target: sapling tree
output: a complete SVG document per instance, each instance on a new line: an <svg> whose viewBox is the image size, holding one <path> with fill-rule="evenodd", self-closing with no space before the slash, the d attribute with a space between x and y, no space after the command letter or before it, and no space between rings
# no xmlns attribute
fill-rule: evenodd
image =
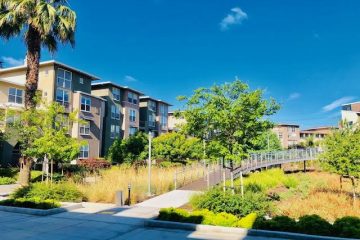
<svg viewBox="0 0 360 240"><path fill-rule="evenodd" d="M322 146L324 148L324 152L319 156L319 158L325 170L335 173L339 174L341 178L345 176L350 178L351 180L353 191L353 205L356 201L356 189L359 177L360 177L360 128L357 126L351 126L343 122L343 127L338 130L334 130L331 134L324 139Z"/></svg>
<svg viewBox="0 0 360 240"><path fill-rule="evenodd" d="M20 144L21 154L23 157L32 158L46 158L50 160L52 167L54 161L57 163L69 162L77 157L82 142L71 137L69 133L73 123L77 121L75 112L71 113L66 113L64 107L57 103L53 103L49 104L43 103L42 107L25 110L19 114L18 120L17 120L11 125L17 132L18 140ZM28 123L31 122L31 124L24 124L24 122Z"/></svg>

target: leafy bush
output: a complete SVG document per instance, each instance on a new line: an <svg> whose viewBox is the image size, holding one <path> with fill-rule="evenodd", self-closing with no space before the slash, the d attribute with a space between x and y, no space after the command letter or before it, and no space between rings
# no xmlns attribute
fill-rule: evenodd
<svg viewBox="0 0 360 240"><path fill-rule="evenodd" d="M147 153L146 149L148 144L148 137L145 133L141 132L137 132L136 134L125 139L116 139L111 146L108 151L107 155L107 159L113 163L132 163L138 160L144 159L147 157Z"/></svg>
<svg viewBox="0 0 360 240"><path fill-rule="evenodd" d="M356 217L348 216L349 217L345 217L338 219L334 222L333 229L334 234L339 237L358 238L360 239L360 218Z"/></svg>
<svg viewBox="0 0 360 240"><path fill-rule="evenodd" d="M163 168L178 167L184 166L184 164L183 163L175 162L165 161L161 161L159 164L159 166Z"/></svg>
<svg viewBox="0 0 360 240"><path fill-rule="evenodd" d="M299 218L299 220L296 225L297 227L297 231L306 234L320 235L331 236L332 234L332 225L329 223L324 219L317 215L307 215Z"/></svg>
<svg viewBox="0 0 360 240"><path fill-rule="evenodd" d="M190 223L212 225L218 226L237 227L244 227L251 228L252 225L256 218L256 214L253 213L240 220L237 216L225 212L217 213L207 210L197 210L190 213L182 209L168 208L166 209L161 209L158 219L160 220L169 221L181 222Z"/></svg>
<svg viewBox="0 0 360 240"><path fill-rule="evenodd" d="M21 188L17 190L10 196L15 199L22 198L37 198L43 200L53 199L57 201L62 201L79 202L83 200L83 196L74 185L67 183L46 184L44 183L36 183L27 187Z"/></svg>
<svg viewBox="0 0 360 240"><path fill-rule="evenodd" d="M16 183L16 180L14 178L6 177L0 177L0 185L5 185L12 184Z"/></svg>
<svg viewBox="0 0 360 240"><path fill-rule="evenodd" d="M0 200L0 205L6 206L19 207L25 208L42 209L48 209L57 208L61 206L62 205L58 202L54 200L49 199L45 200L39 199L41 198L37 198L33 197L35 198L20 198L14 199L12 198L1 201Z"/></svg>
<svg viewBox="0 0 360 240"><path fill-rule="evenodd" d="M257 229L270 230L277 231L296 232L297 229L295 220L286 216L277 216L269 220L264 219L264 218L257 218L254 224L254 228Z"/></svg>
<svg viewBox="0 0 360 240"><path fill-rule="evenodd" d="M186 159L200 159L203 155L202 150L203 148L200 139L192 137L188 137L183 134L174 132L170 133L163 134L153 140L153 151L154 157L160 159L164 159L168 161L183 161Z"/></svg>
<svg viewBox="0 0 360 240"><path fill-rule="evenodd" d="M42 175L42 171L38 171L32 170L31 173L31 182L36 182L41 181Z"/></svg>
<svg viewBox="0 0 360 240"><path fill-rule="evenodd" d="M206 209L212 211L216 213L224 212L233 214L239 217L243 217L251 213L255 213L261 216L265 215L271 209L271 204L263 193L246 192L242 198L240 195L234 195L229 192L224 192L219 189L212 189L200 195L195 195L191 200L192 205L197 209Z"/></svg>

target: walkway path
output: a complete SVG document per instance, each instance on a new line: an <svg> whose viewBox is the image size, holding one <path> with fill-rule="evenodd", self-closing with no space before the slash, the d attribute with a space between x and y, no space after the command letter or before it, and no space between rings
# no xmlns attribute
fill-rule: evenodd
<svg viewBox="0 0 360 240"><path fill-rule="evenodd" d="M87 239L98 240L105 240L109 239L118 240L132 240L139 239L143 240L164 239L178 240L183 239L227 239L231 240L246 239L251 239L258 240L262 238L237 235L226 233L221 233L211 234L204 232L179 230L173 229L149 228L144 227L144 219L135 218L112 215L108 208L115 207L111 204L85 204L85 208L51 216L43 217L18 214L14 213L0 212L0 218L1 240L25 239L30 240L59 240L76 239L83 240ZM102 212L92 212L96 209L102 208Z"/></svg>
<svg viewBox="0 0 360 240"><path fill-rule="evenodd" d="M8 185L0 185L0 197L5 197L9 195L11 193L17 188L21 185L17 184L10 184Z"/></svg>

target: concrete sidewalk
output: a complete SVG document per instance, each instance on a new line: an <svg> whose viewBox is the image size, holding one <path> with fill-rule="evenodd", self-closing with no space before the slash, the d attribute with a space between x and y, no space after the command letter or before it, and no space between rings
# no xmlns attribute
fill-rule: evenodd
<svg viewBox="0 0 360 240"><path fill-rule="evenodd" d="M11 184L7 185L0 185L0 197L5 197L11 194L14 190L20 186L19 184Z"/></svg>

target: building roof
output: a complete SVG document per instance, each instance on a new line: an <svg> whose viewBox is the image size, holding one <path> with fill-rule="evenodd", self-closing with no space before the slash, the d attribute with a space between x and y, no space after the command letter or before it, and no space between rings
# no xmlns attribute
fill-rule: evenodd
<svg viewBox="0 0 360 240"><path fill-rule="evenodd" d="M162 100L158 99L148 96L140 96L140 100L151 100L165 104L169 106L173 106L173 105L169 103Z"/></svg>
<svg viewBox="0 0 360 240"><path fill-rule="evenodd" d="M21 82L17 81L12 81L8 79L6 79L0 78L0 82L4 82L15 85L25 87L25 84Z"/></svg>
<svg viewBox="0 0 360 240"><path fill-rule="evenodd" d="M299 129L300 125L296 124L292 124L278 123L280 124L276 124L275 127L278 126L289 126L298 127Z"/></svg>
<svg viewBox="0 0 360 240"><path fill-rule="evenodd" d="M102 82L96 82L91 84L92 88L94 86L99 87L104 86L102 87L108 86L112 86L122 89L128 90L139 94L140 95L144 95L143 93L139 91L134 89L127 86L124 86L116 84L110 81L106 81Z"/></svg>
<svg viewBox="0 0 360 240"><path fill-rule="evenodd" d="M99 80L100 78L94 75L90 74L86 72L70 66L60 62L53 60L49 60L51 61L46 61L40 62L40 66L53 65L57 65L73 71L84 75L88 77L92 80ZM25 70L27 66L25 65L21 65L23 66L19 66L13 67L0 69L0 74L12 71L21 70Z"/></svg>
<svg viewBox="0 0 360 240"><path fill-rule="evenodd" d="M331 126L322 126L318 127L312 128L301 130L304 131L309 131L324 130L332 129L336 129L339 127Z"/></svg>
<svg viewBox="0 0 360 240"><path fill-rule="evenodd" d="M80 93L80 94L88 96L94 98L96 98L103 101L107 101L107 100L101 97L90 94L82 91L76 91L76 93Z"/></svg>

